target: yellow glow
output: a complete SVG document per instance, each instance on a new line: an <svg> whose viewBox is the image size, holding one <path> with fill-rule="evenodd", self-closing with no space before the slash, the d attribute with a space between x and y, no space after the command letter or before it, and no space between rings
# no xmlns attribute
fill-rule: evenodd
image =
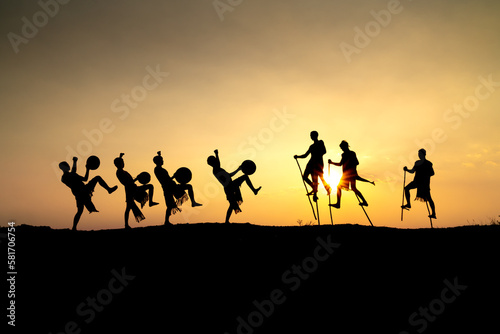
<svg viewBox="0 0 500 334"><path fill-rule="evenodd" d="M342 174L341 173L340 169L337 167L331 166L330 169L330 175L328 172L328 167L325 167L325 170L324 177L326 181L330 186L332 188L332 192L335 192L335 190L340 180Z"/></svg>

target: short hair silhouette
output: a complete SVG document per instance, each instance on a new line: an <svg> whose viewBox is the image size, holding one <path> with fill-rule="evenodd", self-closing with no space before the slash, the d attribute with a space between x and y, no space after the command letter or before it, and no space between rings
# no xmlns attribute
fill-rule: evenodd
<svg viewBox="0 0 500 334"><path fill-rule="evenodd" d="M225 223L229 223L229 220L233 211L236 213L242 212L240 206L243 202L240 187L244 181L256 196L262 187L255 188L252 183L248 175L245 171L251 173L255 172L254 163L250 163L246 161L233 172L229 174L227 171L220 167L220 162L218 150L214 150L215 156L209 156L207 159L207 164L213 168L212 173L222 185L227 199L229 203L229 208L227 209ZM232 178L238 171L243 171L244 174L233 181Z"/></svg>
<svg viewBox="0 0 500 334"><path fill-rule="evenodd" d="M70 170L70 165L65 161L59 163L59 168L64 172L69 172Z"/></svg>
<svg viewBox="0 0 500 334"><path fill-rule="evenodd" d="M77 212L74 217L73 222L72 230L76 230L85 206L90 213L98 211L93 203L91 198L93 194L96 185L98 184L111 194L117 189L117 186L109 187L105 181L100 176L96 176L90 180L87 184L83 183L89 179L89 170L98 168L99 160L96 156L91 156L87 161L85 177L77 174L77 157L73 157L73 168L71 169L69 164L65 161L59 163L59 167L63 172L61 179L62 183L69 187L75 197L77 206ZM90 168L89 163L92 160L97 163L97 168Z"/></svg>

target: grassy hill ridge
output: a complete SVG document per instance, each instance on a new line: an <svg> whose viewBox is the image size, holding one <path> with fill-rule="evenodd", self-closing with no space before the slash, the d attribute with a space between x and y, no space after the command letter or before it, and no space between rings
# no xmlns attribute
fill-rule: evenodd
<svg viewBox="0 0 500 334"><path fill-rule="evenodd" d="M353 225L281 227L234 224L201 223L177 225L171 228L155 226L122 230L81 231L57 230L41 227L18 226L16 230L16 256L18 271L16 286L17 326L34 329L41 333L159 332L176 333L361 333L372 332L395 333L450 333L469 329L477 333L486 333L488 329L497 328L496 318L500 309L496 302L500 296L498 265L500 226L475 226L440 229L399 229Z"/></svg>

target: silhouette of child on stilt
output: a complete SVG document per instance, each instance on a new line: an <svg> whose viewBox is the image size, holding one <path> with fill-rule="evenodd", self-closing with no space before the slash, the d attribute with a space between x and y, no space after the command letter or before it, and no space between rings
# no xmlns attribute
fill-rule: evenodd
<svg viewBox="0 0 500 334"><path fill-rule="evenodd" d="M337 203L329 205L336 208L340 208L341 204L341 193L342 189L347 190L352 190L357 195L360 200L360 205L364 206L368 206L367 202L361 193L356 186L356 180L373 183L365 179L359 178L357 171L357 166L359 162L355 153L355 152L350 150L347 142L343 140L339 146L343 151L341 161L337 163L328 160L328 163L337 166L342 166L343 173L340 181L337 187Z"/></svg>
<svg viewBox="0 0 500 334"><path fill-rule="evenodd" d="M107 190L109 194L113 193L117 188L117 186L109 187L105 181L99 176L94 177L87 184L83 183L89 179L89 166L86 166L86 172L84 177L77 174L77 157L73 157L73 165L71 169L68 163L64 161L59 164L59 168L64 172L61 178L62 183L69 187L75 197L77 206L77 212L74 217L72 230L76 230L79 221L85 207L90 213L99 211L95 207L91 199L93 193L96 185L98 184L102 187Z"/></svg>
<svg viewBox="0 0 500 334"><path fill-rule="evenodd" d="M183 178L176 175L180 171L189 171L187 168L179 169L173 177L171 177L166 169L162 167L164 163L164 160L159 150L153 160L156 165L154 172L163 189L166 205L167 206L164 225L171 225L169 219L171 215L182 210L178 207L188 199L188 194L191 201L192 207L202 206L202 204L197 203L194 198L193 187L187 183L190 179L190 172L188 177L183 180L184 182L177 184L174 178Z"/></svg>
<svg viewBox="0 0 500 334"><path fill-rule="evenodd" d="M326 191L329 196L331 192L331 188L325 180L323 171L324 165L323 159L323 155L326 154L326 148L323 141L318 139L318 132L313 130L310 134L311 139L313 140L313 144L311 145L306 153L302 155L295 155L294 158L296 159L301 158L299 159L306 158L310 153L311 157L304 171L303 179L313 190L307 195L313 195L313 201L317 202L318 182L318 177L320 178ZM309 180L309 174L312 177Z"/></svg>
<svg viewBox="0 0 500 334"><path fill-rule="evenodd" d="M145 217L134 201L140 202L142 209L149 199L149 206L151 207L159 204L153 201L154 188L152 184L146 184L149 182L150 178L149 174L144 172L138 175L135 179L126 171L124 169L125 164L123 158L124 153L120 153L120 156L114 159L114 163L117 168L116 175L119 181L125 186L126 202L126 206L124 218L125 218L125 228L129 229L130 227L128 223L130 211L132 211L137 222L144 221ZM144 185L139 186L135 183L137 180ZM145 176L145 180L141 180L141 176Z"/></svg>
<svg viewBox="0 0 500 334"><path fill-rule="evenodd" d="M226 215L225 223L228 223L233 210L236 214L241 212L240 206L243 202L240 187L243 182L247 182L246 183L256 196L262 187L256 188L253 185L248 175L252 174L255 170L255 164L251 163L250 164L252 168L248 170L242 165L232 173L229 173L220 166L220 161L218 153L218 150L214 150L215 156L208 157L207 162L213 169L213 174L223 186L229 205ZM240 169L245 174L232 181L232 178Z"/></svg>
<svg viewBox="0 0 500 334"><path fill-rule="evenodd" d="M403 170L412 174L415 173L414 180L405 186L405 196L407 204L402 207L404 209L411 209L410 198L410 190L416 188L417 190L416 196L415 200L423 201L424 202L428 202L431 209L431 213L428 218L436 219L435 204L431 196L430 191L430 178L435 174L433 168L433 164L428 160L426 160L426 152L423 148L418 151L418 155L420 159L416 161L412 169L409 170L406 165Z"/></svg>

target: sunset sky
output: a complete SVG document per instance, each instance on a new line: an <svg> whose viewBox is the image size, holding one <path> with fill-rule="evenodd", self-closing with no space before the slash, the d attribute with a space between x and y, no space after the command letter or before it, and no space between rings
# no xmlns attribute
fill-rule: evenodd
<svg viewBox="0 0 500 334"><path fill-rule="evenodd" d="M82 230L124 227L125 192L115 175L114 158L124 151L125 169L135 176L145 170L151 174L158 206L142 210L147 219L138 224L130 218L131 227L163 224L165 205L160 185L154 176L152 159L160 149L171 176L182 165L192 170L195 195L203 207L194 209L186 202L181 213L172 217L172 223L223 222L228 205L221 185L217 182L205 160L218 148L223 167L232 172L246 158L255 161L258 170L251 177L255 186L263 186L257 197L243 184L243 212L232 216L232 222L268 225L296 225L299 219L306 223L313 218L293 155L305 153L312 142L308 133L317 130L328 151L324 158L340 161L340 141L347 140L360 161L359 175L376 181L376 186L364 183L357 186L369 203L367 210L375 226L420 228L429 226L425 205L416 201L401 223L400 210L403 182L403 166L413 167L419 148L426 148L436 173L430 182L437 213L436 228L488 222L500 215L500 5L499 1L419 0L385 1L296 0L80 1L7 1L0 3L0 45L1 171L0 227L10 222L70 229L76 209L74 195L60 180L59 162L79 155L78 172L83 176L88 155L99 155L102 165L89 176L101 175L110 185L120 185L112 196L98 186L92 199L100 213L84 213L78 226ZM341 209L333 211L335 223L369 224L351 191L343 194ZM319 199L322 224L329 223L328 198L323 189ZM333 176L341 170L331 166ZM303 169L308 159L299 160Z"/></svg>

